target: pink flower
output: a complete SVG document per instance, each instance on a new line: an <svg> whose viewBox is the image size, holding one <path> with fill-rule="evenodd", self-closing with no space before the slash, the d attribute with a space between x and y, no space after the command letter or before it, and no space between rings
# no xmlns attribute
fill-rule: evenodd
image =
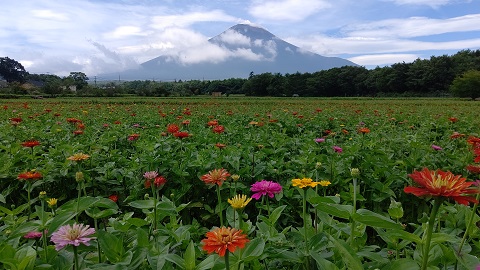
<svg viewBox="0 0 480 270"><path fill-rule="evenodd" d="M317 138L313 140L317 143L321 143L325 142L325 138Z"/></svg>
<svg viewBox="0 0 480 270"><path fill-rule="evenodd" d="M433 150L439 151L444 149L443 148L437 145L432 144L431 146Z"/></svg>
<svg viewBox="0 0 480 270"><path fill-rule="evenodd" d="M42 233L40 232L34 231L30 231L32 232L29 232L23 236L24 238L29 239L35 239L40 238L42 237Z"/></svg>
<svg viewBox="0 0 480 270"><path fill-rule="evenodd" d="M145 172L143 176L145 178L149 180L155 179L158 175L159 174L155 171L148 171L150 172Z"/></svg>
<svg viewBox="0 0 480 270"><path fill-rule="evenodd" d="M332 148L335 152L340 153L344 152L343 151L343 149L341 147L337 146L333 146Z"/></svg>
<svg viewBox="0 0 480 270"><path fill-rule="evenodd" d="M89 241L96 237L87 237L95 233L95 228L89 228L89 225L77 224L76 223L72 225L66 225L59 228L56 232L52 233L51 241L55 243L55 249L58 251L68 245L78 246L82 244L89 246Z"/></svg>
<svg viewBox="0 0 480 270"><path fill-rule="evenodd" d="M271 198L273 198L274 194L278 194L282 191L282 187L281 185L277 183L272 181L262 180L251 185L251 191L256 193L252 194L252 198L254 198L258 201L262 196L267 195Z"/></svg>

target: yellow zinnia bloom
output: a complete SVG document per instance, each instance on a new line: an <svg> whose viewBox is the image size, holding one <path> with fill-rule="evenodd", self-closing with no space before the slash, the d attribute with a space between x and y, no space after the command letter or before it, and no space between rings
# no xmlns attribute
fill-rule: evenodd
<svg viewBox="0 0 480 270"><path fill-rule="evenodd" d="M47 203L50 208L52 208L57 205L58 200L55 198L51 198L47 200Z"/></svg>
<svg viewBox="0 0 480 270"><path fill-rule="evenodd" d="M67 160L76 161L82 161L87 159L91 157L90 156L86 154L81 153L77 153L72 156L68 157Z"/></svg>
<svg viewBox="0 0 480 270"><path fill-rule="evenodd" d="M248 200L246 195L238 195L237 193L237 195L232 198L233 199L228 199L228 203L235 209L243 209L252 199L253 198L248 198Z"/></svg>
<svg viewBox="0 0 480 270"><path fill-rule="evenodd" d="M303 178L301 179L293 179L292 181L292 185L300 188L311 187L315 187L321 183L319 182L315 182L310 178Z"/></svg>
<svg viewBox="0 0 480 270"><path fill-rule="evenodd" d="M324 187L325 187L331 184L331 182L327 180L323 180L319 182L319 186L320 185Z"/></svg>

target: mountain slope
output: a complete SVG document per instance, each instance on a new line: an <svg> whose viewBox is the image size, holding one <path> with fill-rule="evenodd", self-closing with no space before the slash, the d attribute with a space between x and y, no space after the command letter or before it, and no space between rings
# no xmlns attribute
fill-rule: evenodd
<svg viewBox="0 0 480 270"><path fill-rule="evenodd" d="M119 74L123 80L143 79L178 80L203 79L212 80L232 78L247 78L251 72L258 74L267 72L278 73L315 72L321 70L344 66L358 66L354 63L338 57L326 57L303 50L277 37L263 28L245 24L239 24L210 39L205 46L182 52L177 55L160 56L141 64L139 69L126 71Z"/></svg>

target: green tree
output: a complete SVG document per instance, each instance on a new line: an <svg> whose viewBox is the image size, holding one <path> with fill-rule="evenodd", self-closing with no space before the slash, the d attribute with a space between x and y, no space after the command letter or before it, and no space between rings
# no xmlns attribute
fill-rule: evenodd
<svg viewBox="0 0 480 270"><path fill-rule="evenodd" d="M462 75L455 78L451 84L450 89L453 95L459 97L469 97L473 99L480 97L480 70L471 70L466 72Z"/></svg>
<svg viewBox="0 0 480 270"><path fill-rule="evenodd" d="M1 76L8 82L21 82L21 83L25 82L26 78L28 74L22 64L8 57L0 57L0 76Z"/></svg>
<svg viewBox="0 0 480 270"><path fill-rule="evenodd" d="M82 72L70 72L70 75L67 77L73 79L74 83L77 87L77 90L79 90L88 85L88 82L86 82L90 79L86 76L86 74Z"/></svg>

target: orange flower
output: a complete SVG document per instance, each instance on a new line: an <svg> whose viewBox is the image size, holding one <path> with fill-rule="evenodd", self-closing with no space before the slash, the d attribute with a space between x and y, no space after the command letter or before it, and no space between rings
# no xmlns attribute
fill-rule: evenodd
<svg viewBox="0 0 480 270"><path fill-rule="evenodd" d="M458 121L458 118L452 117L450 117L449 120L450 122L454 123Z"/></svg>
<svg viewBox="0 0 480 270"><path fill-rule="evenodd" d="M220 169L215 169L211 171L209 171L209 173L202 176L201 179L203 181L208 185L213 185L218 184L216 185L221 186L226 179L230 176L230 173L226 170L222 168Z"/></svg>
<svg viewBox="0 0 480 270"><path fill-rule="evenodd" d="M215 126L214 126L212 130L214 133L218 133L219 134L224 132L225 128L221 125L217 125Z"/></svg>
<svg viewBox="0 0 480 270"><path fill-rule="evenodd" d="M362 134L365 134L370 133L370 129L365 127L358 129L358 132Z"/></svg>
<svg viewBox="0 0 480 270"><path fill-rule="evenodd" d="M80 135L84 133L84 131L82 130L77 130L73 131L73 134L76 135Z"/></svg>
<svg viewBox="0 0 480 270"><path fill-rule="evenodd" d="M235 228L229 228L222 227L218 228L206 233L207 238L202 240L203 245L202 249L210 254L214 252L223 257L227 251L234 252L238 246L238 248L244 248L245 244L250 241L247 237L247 235L242 233L242 231Z"/></svg>
<svg viewBox="0 0 480 270"><path fill-rule="evenodd" d="M480 165L469 165L465 168L471 173L480 174Z"/></svg>
<svg viewBox="0 0 480 270"><path fill-rule="evenodd" d="M36 146L40 145L40 142L39 142L35 140L29 140L31 141L27 141L20 144L24 147L28 147L32 148Z"/></svg>
<svg viewBox="0 0 480 270"><path fill-rule="evenodd" d="M449 137L452 139L460 138L465 136L465 134L462 134L458 132L453 132L453 134Z"/></svg>
<svg viewBox="0 0 480 270"><path fill-rule="evenodd" d="M431 171L427 168L424 168L421 172L415 170L412 174L407 175L410 177L420 186L416 187L409 186L404 188L404 192L413 194L418 197L425 196L452 198L458 203L466 205L470 202L478 203L478 201L473 197L467 195L469 194L474 194L480 192L476 189L472 189L468 188L475 182L466 182L466 178L464 178L460 175L453 175L450 171L445 172L439 169L435 171Z"/></svg>
<svg viewBox="0 0 480 270"><path fill-rule="evenodd" d="M118 195L114 194L113 194L108 197L108 198L114 202L116 203L118 200Z"/></svg>
<svg viewBox="0 0 480 270"><path fill-rule="evenodd" d="M170 124L168 125L167 126L167 130L168 132L173 134L174 133L178 132L181 129L175 124Z"/></svg>
<svg viewBox="0 0 480 270"><path fill-rule="evenodd" d="M172 136L179 138L185 138L190 136L188 132L176 132L172 134L174 135Z"/></svg>
<svg viewBox="0 0 480 270"><path fill-rule="evenodd" d="M208 122L207 121L207 126L217 126L218 125L218 121L216 120L212 120Z"/></svg>
<svg viewBox="0 0 480 270"><path fill-rule="evenodd" d="M17 178L21 180L33 181L34 180L41 179L43 176L38 172L32 171L29 171L19 174Z"/></svg>
<svg viewBox="0 0 480 270"><path fill-rule="evenodd" d="M68 157L67 160L74 161L82 161L87 159L91 157L90 156L86 154L81 153L77 153L72 156Z"/></svg>
<svg viewBox="0 0 480 270"><path fill-rule="evenodd" d="M216 147L220 149L222 149L226 147L226 145L221 143L216 143L215 146Z"/></svg>
<svg viewBox="0 0 480 270"><path fill-rule="evenodd" d="M480 146L480 138L474 137L475 136L470 136L467 140L467 142L473 146L475 149L478 146Z"/></svg>

